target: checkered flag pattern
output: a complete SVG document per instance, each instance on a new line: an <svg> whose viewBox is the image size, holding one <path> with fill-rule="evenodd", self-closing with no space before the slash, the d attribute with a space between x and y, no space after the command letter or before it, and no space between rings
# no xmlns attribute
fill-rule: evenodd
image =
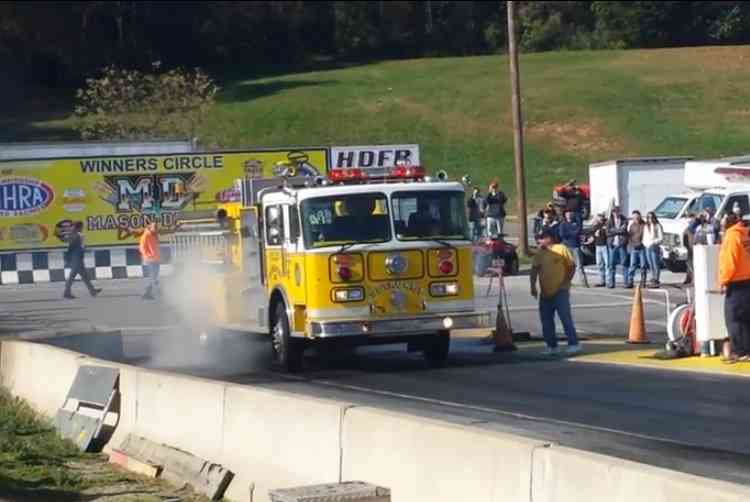
<svg viewBox="0 0 750 502"><path fill-rule="evenodd" d="M29 284L47 282L64 282L70 274L70 268L66 266L66 253L60 249L51 251L24 252L0 254L0 285L13 284ZM83 262L93 280L138 278L146 276L139 251L135 248L118 247L105 249L88 249ZM172 272L171 257L171 248L167 246L161 246L161 275L168 275Z"/></svg>

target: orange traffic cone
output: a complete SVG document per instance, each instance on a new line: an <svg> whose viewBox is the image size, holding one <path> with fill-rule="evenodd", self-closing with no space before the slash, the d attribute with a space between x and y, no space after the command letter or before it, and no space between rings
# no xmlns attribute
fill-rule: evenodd
<svg viewBox="0 0 750 502"><path fill-rule="evenodd" d="M627 343L632 344L646 344L650 343L646 336L641 286L637 285L635 291L631 315L629 330L629 335Z"/></svg>
<svg viewBox="0 0 750 502"><path fill-rule="evenodd" d="M503 297L500 293L498 300L496 322L496 326L492 334L495 345L493 350L496 352L507 352L517 350L517 348L513 342L513 334L506 321L503 306Z"/></svg>

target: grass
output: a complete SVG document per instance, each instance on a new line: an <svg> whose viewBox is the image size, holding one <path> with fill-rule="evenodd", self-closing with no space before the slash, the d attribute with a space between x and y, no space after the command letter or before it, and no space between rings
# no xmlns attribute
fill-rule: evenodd
<svg viewBox="0 0 750 502"><path fill-rule="evenodd" d="M66 467L66 463L82 460L83 456L72 443L59 438L50 424L43 420L24 402L11 396L6 390L2 389L0 393L0 486L4 490L12 491L35 490L53 490L60 493L62 497L89 488L82 476L74 474Z"/></svg>
<svg viewBox="0 0 750 502"><path fill-rule="evenodd" d="M0 501L11 495L12 500L27 500L43 502L86 501L102 498L114 502L142 501L149 502L177 498L184 501L203 502L209 499L192 492L189 488L175 489L160 481L149 480L119 469L108 464L105 457L97 454L83 453L70 441L61 439L49 422L38 414L25 401L13 397L5 388L0 388Z"/></svg>
<svg viewBox="0 0 750 502"><path fill-rule="evenodd" d="M282 74L264 78L233 78L224 82L218 104L199 131L203 143L211 147L234 147L333 144L418 143L422 146L423 162L431 170L446 169L456 178L468 172L479 185L497 177L508 194L514 196L513 156L507 57L501 56L390 61L366 64L342 69ZM571 178L586 179L587 165L593 161L630 156L690 155L708 157L746 152L750 131L750 88L742 84L750 78L750 47L711 47L660 50L555 52L523 55L521 61L526 148L527 186L532 208L548 198L554 183ZM70 127L70 119L35 123L39 130L62 131ZM234 68L233 75L242 74L242 68Z"/></svg>

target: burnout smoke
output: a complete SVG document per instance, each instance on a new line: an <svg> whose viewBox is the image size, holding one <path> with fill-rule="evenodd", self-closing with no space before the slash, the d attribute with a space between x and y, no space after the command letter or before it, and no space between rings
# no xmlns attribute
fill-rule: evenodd
<svg viewBox="0 0 750 502"><path fill-rule="evenodd" d="M162 311L171 317L177 317L179 323L172 331L153 336L148 362L148 366L167 369L191 369L206 376L221 375L268 369L270 362L270 343L266 337L244 333L229 332L219 327L221 320L219 313L225 306L226 296L226 275L221 265L210 264L194 257L178 259L175 264L175 273L162 279ZM240 294L236 291L229 291L229 295Z"/></svg>

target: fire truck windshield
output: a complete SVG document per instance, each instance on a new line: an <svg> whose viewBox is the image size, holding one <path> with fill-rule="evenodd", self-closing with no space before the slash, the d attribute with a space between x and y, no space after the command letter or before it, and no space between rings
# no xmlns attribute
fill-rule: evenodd
<svg viewBox="0 0 750 502"><path fill-rule="evenodd" d="M302 227L306 248L314 248L328 246L341 246L346 244L387 242L391 239L390 222L386 196L381 193L339 195L307 199L301 202Z"/></svg>
<svg viewBox="0 0 750 502"><path fill-rule="evenodd" d="M468 226L464 209L464 193L456 191L436 190L432 191L411 191L395 192L392 196L392 205L396 236L400 240L442 239L447 240L469 240Z"/></svg>

